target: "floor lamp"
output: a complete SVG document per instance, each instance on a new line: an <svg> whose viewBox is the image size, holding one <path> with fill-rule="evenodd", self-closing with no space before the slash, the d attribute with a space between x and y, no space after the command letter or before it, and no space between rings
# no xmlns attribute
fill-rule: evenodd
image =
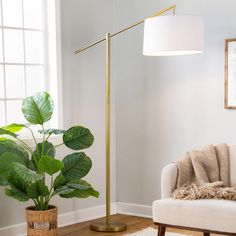
<svg viewBox="0 0 236 236"><path fill-rule="evenodd" d="M151 16L113 34L107 33L105 37L92 44L75 51L75 54L80 53L92 47L105 41L106 43L106 220L103 222L98 222L90 225L90 229L101 232L117 232L125 230L127 227L125 223L119 222L112 222L110 215L110 79L111 43L111 38L112 38L133 28L143 23L144 23L144 35L143 54L151 56L162 56L183 55L199 53L203 52L203 25L200 17L194 16L181 16L175 15L176 6L174 5ZM172 11L173 15L160 16L168 11Z"/></svg>

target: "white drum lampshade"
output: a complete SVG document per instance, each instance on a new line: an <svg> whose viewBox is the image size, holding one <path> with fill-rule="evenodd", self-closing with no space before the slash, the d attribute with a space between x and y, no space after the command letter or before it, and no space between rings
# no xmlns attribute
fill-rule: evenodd
<svg viewBox="0 0 236 236"><path fill-rule="evenodd" d="M204 36L203 23L201 17L195 16L167 15L169 16L160 16L149 18L145 20L144 29L144 33L143 54L149 56L164 56L183 55L194 54L203 52L204 48Z"/></svg>

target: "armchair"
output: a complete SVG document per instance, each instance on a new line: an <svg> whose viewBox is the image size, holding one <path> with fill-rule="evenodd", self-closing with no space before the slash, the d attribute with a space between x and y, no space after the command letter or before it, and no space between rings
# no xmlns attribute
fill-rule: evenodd
<svg viewBox="0 0 236 236"><path fill-rule="evenodd" d="M165 234L166 227L184 229L203 232L203 236L209 236L211 233L227 235L236 236L236 202L227 200L206 199L198 200L176 200L171 197L172 193L176 187L178 171L176 164L172 163L163 168L161 176L161 185L162 199L153 202L153 218L154 224L159 226L158 236L164 236ZM230 180L231 186L236 186L236 145L234 146L229 146L230 175Z"/></svg>

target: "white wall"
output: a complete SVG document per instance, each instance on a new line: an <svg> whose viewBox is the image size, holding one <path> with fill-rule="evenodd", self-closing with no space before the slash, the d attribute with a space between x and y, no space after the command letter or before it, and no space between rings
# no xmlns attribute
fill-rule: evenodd
<svg viewBox="0 0 236 236"><path fill-rule="evenodd" d="M236 142L236 111L224 110L223 105L224 97L223 93L224 75L224 38L236 37L236 1L232 0L178 0L174 1L138 0L115 0L115 28L119 29L128 24L136 21L173 4L177 4L177 14L183 14L202 15L205 23L205 37L206 49L204 54L187 56L171 57L142 57L142 26L129 32L115 42L117 47L116 90L117 166L117 191L118 201L150 205L153 200L160 197L160 173L164 165L182 157L187 150L194 148L199 148L203 145L211 143L226 142L231 144Z"/></svg>

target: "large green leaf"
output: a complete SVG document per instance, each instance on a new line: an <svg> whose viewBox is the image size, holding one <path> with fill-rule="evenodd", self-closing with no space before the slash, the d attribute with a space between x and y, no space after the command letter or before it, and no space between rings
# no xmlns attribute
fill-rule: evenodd
<svg viewBox="0 0 236 236"><path fill-rule="evenodd" d="M4 137L0 137L0 141L9 141L11 139Z"/></svg>
<svg viewBox="0 0 236 236"><path fill-rule="evenodd" d="M20 201L28 201L30 197L28 195L27 190L29 186L29 184L28 179L25 179L23 175L19 172L14 170L13 171L11 175L8 180L9 186L10 184L10 189L8 189L4 192L9 196L12 197Z"/></svg>
<svg viewBox="0 0 236 236"><path fill-rule="evenodd" d="M29 164L28 167L30 169L33 171L37 171L37 168L35 163L33 159L32 159Z"/></svg>
<svg viewBox="0 0 236 236"><path fill-rule="evenodd" d="M71 181L66 184L67 186L73 189L82 190L87 190L91 188L92 188L91 184L90 184L84 180L79 179L77 180Z"/></svg>
<svg viewBox="0 0 236 236"><path fill-rule="evenodd" d="M44 178L44 176L40 174L38 174L29 169L25 166L19 163L13 163L13 166L14 170L18 176L20 176L22 180L24 180L26 182L31 182L29 183L35 182Z"/></svg>
<svg viewBox="0 0 236 236"><path fill-rule="evenodd" d="M52 175L63 169L64 165L62 161L54 159L48 156L42 156L42 157L39 162L38 165L39 170L43 173L44 172L45 172L50 175Z"/></svg>
<svg viewBox="0 0 236 236"><path fill-rule="evenodd" d="M81 152L82 153L75 153L68 155L63 159L64 167L62 170L62 174L63 174L66 180L72 180L79 179L87 175L90 170L92 166L92 162L91 160L85 153Z"/></svg>
<svg viewBox="0 0 236 236"><path fill-rule="evenodd" d="M13 169L12 163L16 162L20 163L25 166L28 166L30 161L29 160L28 153L20 146L11 140L1 140L0 143L0 176L1 176L6 179L9 177Z"/></svg>
<svg viewBox="0 0 236 236"><path fill-rule="evenodd" d="M56 135L64 134L66 131L61 129L48 129L44 130L39 130L38 132L42 134L51 135L53 134Z"/></svg>
<svg viewBox="0 0 236 236"><path fill-rule="evenodd" d="M40 92L30 97L25 98L23 101L22 107L22 111L26 120L32 124L43 124L49 120L50 120L53 112L53 102L50 96L47 92Z"/></svg>
<svg viewBox="0 0 236 236"><path fill-rule="evenodd" d="M66 185L62 186L61 186L57 188L54 192L54 195L59 194L57 195L66 194L70 194L75 191L74 190L74 189L71 188Z"/></svg>
<svg viewBox="0 0 236 236"><path fill-rule="evenodd" d="M95 190L92 187L89 183L83 180L79 179L78 180L74 180L67 183L66 184L66 185L61 186L55 190L54 194L57 194L64 198L71 198L75 197L80 198L86 198L90 196L99 197L99 193Z"/></svg>
<svg viewBox="0 0 236 236"><path fill-rule="evenodd" d="M77 189L72 192L66 193L59 193L60 197L65 198L74 198L72 197L81 198L87 198L91 196L98 198L99 196L99 192L98 192L92 188L90 188L86 190L77 190Z"/></svg>
<svg viewBox="0 0 236 236"><path fill-rule="evenodd" d="M0 176L5 179L7 180L11 175L13 170L13 163L20 163L25 166L26 164L22 158L18 155L15 153L6 152L0 156Z"/></svg>
<svg viewBox="0 0 236 236"><path fill-rule="evenodd" d="M26 126L27 125L14 123L3 127L0 127L3 129L11 132L14 133L21 131L23 128L28 127Z"/></svg>
<svg viewBox="0 0 236 236"><path fill-rule="evenodd" d="M33 153L32 157L35 162L38 163L39 159L40 160L42 156L43 155L46 155L54 158L55 156L55 149L52 143L51 143L47 141L43 142L45 143L38 143L34 152ZM42 148L43 149L43 153L42 155Z"/></svg>
<svg viewBox="0 0 236 236"><path fill-rule="evenodd" d="M65 184L67 182L65 178L61 172L55 179L53 185L54 189L56 189L61 186Z"/></svg>
<svg viewBox="0 0 236 236"><path fill-rule="evenodd" d="M38 198L40 196L48 196L49 194L49 190L47 186L45 185L44 181L40 180L38 181L37 181L28 186L27 191L28 196L33 199Z"/></svg>
<svg viewBox="0 0 236 236"><path fill-rule="evenodd" d="M18 136L16 134L10 131L6 130L2 128L0 128L0 135L7 135L15 138Z"/></svg>
<svg viewBox="0 0 236 236"><path fill-rule="evenodd" d="M90 131L90 130L81 126L74 126L76 127L72 127L65 132L63 136L63 141L66 146L71 149L75 150L79 150L84 149L89 147L93 144L94 140L94 137Z"/></svg>
<svg viewBox="0 0 236 236"><path fill-rule="evenodd" d="M29 197L26 195L28 194L26 194L20 190L14 187L11 188L13 189L5 189L5 194L8 196L20 201L24 202L29 200Z"/></svg>
<svg viewBox="0 0 236 236"><path fill-rule="evenodd" d="M0 186L6 186L10 183L8 183L7 179L4 178L0 176Z"/></svg>
<svg viewBox="0 0 236 236"><path fill-rule="evenodd" d="M5 153L11 153L17 155L19 159L20 160L15 162L19 162L27 166L29 165L29 158L28 154L23 147L15 143L14 141L10 140L0 140L0 156Z"/></svg>
<svg viewBox="0 0 236 236"><path fill-rule="evenodd" d="M25 193L26 194L28 186L29 185L27 181L26 181L14 171L13 171L11 175L8 180L9 184L12 188L14 187L19 190Z"/></svg>

